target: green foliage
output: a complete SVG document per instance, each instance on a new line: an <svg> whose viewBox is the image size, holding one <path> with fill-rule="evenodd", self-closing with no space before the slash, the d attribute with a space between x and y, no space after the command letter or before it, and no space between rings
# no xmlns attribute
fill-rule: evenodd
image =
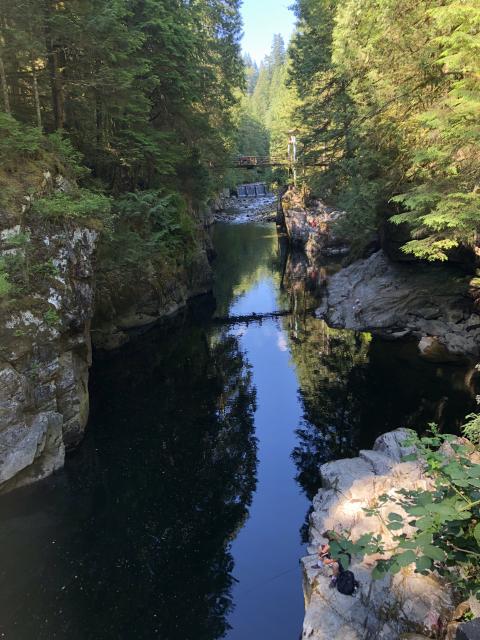
<svg viewBox="0 0 480 640"><path fill-rule="evenodd" d="M387 549L383 540L378 536L367 534L354 542L341 538L335 548L336 557L347 549L349 553L363 555L388 553L389 557L378 561L373 572L374 578L381 578L387 573L395 574L402 568L415 563L415 571L424 574L434 571L449 581L463 598L473 594L480 598L480 465L472 460L473 444L461 442L453 436L440 434L433 424L431 436L420 438L413 434L405 444L416 447L416 452L405 459L420 460L425 464L425 472L434 482L434 490L399 490L396 497L385 495L380 497L376 504L366 511L367 517L379 517L393 535L393 545ZM381 508L394 501L407 515L392 511L385 521ZM470 416L466 431L473 430L478 435L478 416ZM395 533L402 531L406 523L413 527L413 534Z"/></svg>
<svg viewBox="0 0 480 640"><path fill-rule="evenodd" d="M113 233L102 241L101 254L105 269L129 266L146 268L148 261L153 260L174 261L178 259L187 261L196 245L195 226L184 201L178 194L165 194L160 191L151 190L126 194L117 200L114 208Z"/></svg>
<svg viewBox="0 0 480 640"><path fill-rule="evenodd" d="M109 198L101 194L94 193L85 189L76 189L69 193L57 192L49 196L36 200L32 206L32 211L33 215L40 216L52 219L74 219L78 218L106 220L110 212L111 207L111 203Z"/></svg>
<svg viewBox="0 0 480 640"><path fill-rule="evenodd" d="M480 414L473 413L466 416L466 421L467 421L463 427L463 435L478 447L480 444Z"/></svg>
<svg viewBox="0 0 480 640"><path fill-rule="evenodd" d="M44 142L45 149L53 155L56 164L60 165L60 170L65 173L70 177L74 179L82 179L89 175L90 171L83 165L84 157L73 145L70 139L63 133L59 132L55 132L45 137Z"/></svg>
<svg viewBox="0 0 480 640"><path fill-rule="evenodd" d="M31 267L31 272L33 275L41 277L43 279L49 277L54 277L58 275L60 270L58 268L51 259L47 261L42 263L34 264Z"/></svg>
<svg viewBox="0 0 480 640"><path fill-rule="evenodd" d="M0 163L21 153L31 155L37 151L42 129L55 132L45 143L56 156L74 167L82 179L86 170L80 170L82 155L96 180L114 193L163 187L182 192L198 208L206 198L203 187L200 199L183 190L183 178L194 157L208 177L208 191L215 190L222 179L232 146L233 134L233 110L244 81L239 42L241 33L240 0L203 0L199 2L106 0L70 0L66 2L20 0L14 3L0 3L0 55L7 89L0 94L0 108L5 111L0 120ZM25 125L20 135L11 116Z"/></svg>
<svg viewBox="0 0 480 640"><path fill-rule="evenodd" d="M9 275L6 266L5 259L0 259L0 299L4 298L10 293L11 289L11 284L9 280Z"/></svg>
<svg viewBox="0 0 480 640"><path fill-rule="evenodd" d="M275 156L286 157L288 140L288 133L291 128L292 114L295 102L295 91L287 86L288 64L283 37L277 33L273 39L271 51L258 67L248 57L245 62L246 68L247 92L240 104L237 125L237 141L235 151L235 155L258 156ZM268 169L260 174L256 171L238 172L235 182L245 182L261 180L272 182L276 179L286 180L286 175Z"/></svg>
<svg viewBox="0 0 480 640"><path fill-rule="evenodd" d="M0 168L15 166L26 158L32 158L36 157L41 147L42 138L42 134L40 130L36 128L22 125L10 115L0 111Z"/></svg>
<svg viewBox="0 0 480 640"><path fill-rule="evenodd" d="M480 168L480 104L478 43L480 28L480 8L476 0L450 0L440 3L435 0L409 1L401 4L388 0L297 0L294 6L299 21L291 52L292 59L291 78L299 93L300 103L296 116L306 159L319 163L323 168L309 170L306 177L310 187L320 195L347 208L350 236L357 239L363 227L369 233L384 218L394 214L393 222L410 224L413 239L404 246L405 252L426 260L446 260L451 249L461 244L473 246L480 226L480 209L478 177Z"/></svg>
<svg viewBox="0 0 480 640"><path fill-rule="evenodd" d="M60 317L58 313L55 309L50 308L44 313L43 318L46 324L51 327L55 327L59 325L60 321Z"/></svg>
<svg viewBox="0 0 480 640"><path fill-rule="evenodd" d="M239 10L241 0L203 0L191 2L148 0L139 3L128 0L70 0L66 2L22 0L0 3L0 200L9 211L21 211L24 195L31 195L33 204L25 213L26 224L80 222L103 231L100 269L147 267L152 258L171 266L190 258L200 231L194 222L196 214L223 184L234 145L237 103L246 83L240 51L241 22ZM34 282L52 275L35 246L11 258L2 281L2 290L19 295L29 293ZM67 189L35 199L43 187L46 170L54 181L59 173L68 179ZM118 199L112 219L113 199Z"/></svg>

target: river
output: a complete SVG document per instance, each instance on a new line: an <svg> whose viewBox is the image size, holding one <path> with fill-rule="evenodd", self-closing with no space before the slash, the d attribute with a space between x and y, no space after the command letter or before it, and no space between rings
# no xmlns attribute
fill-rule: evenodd
<svg viewBox="0 0 480 640"><path fill-rule="evenodd" d="M240 225L220 224L214 230L216 284L214 294L198 300L173 319L137 336L115 354L96 354L91 377L92 414L85 441L53 478L0 498L0 637L10 640L86 640L159 638L163 640L298 640L304 612L299 559L305 551L305 526L309 503L319 485L318 465L326 460L351 455L371 444L379 433L404 425L422 429L433 419L449 430L456 429L475 402L467 383L469 364L441 365L422 361L413 342L387 342L371 335L331 329L307 311L316 303L311 286L306 291L301 258L291 257L274 224L249 223Z"/></svg>

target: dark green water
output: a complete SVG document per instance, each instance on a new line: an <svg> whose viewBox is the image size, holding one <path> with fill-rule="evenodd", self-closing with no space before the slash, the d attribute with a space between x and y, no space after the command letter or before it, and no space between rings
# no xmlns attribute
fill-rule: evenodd
<svg viewBox="0 0 480 640"><path fill-rule="evenodd" d="M218 225L214 234L217 253L215 298L199 300L172 322L136 337L127 347L109 357L97 355L92 372L92 416L85 442L55 477L0 499L0 637L12 640L88 640L119 639L206 640L298 640L304 614L298 560L304 551L303 528L311 497L319 486L318 465L323 461L356 453L362 447L370 446L377 434L402 425L422 429L432 419L451 431L474 406L470 365L440 366L420 360L414 344L385 342L371 336L333 330L304 312L326 271L309 269L299 257L288 257L272 225ZM230 324L212 318L266 313L295 307L296 315Z"/></svg>

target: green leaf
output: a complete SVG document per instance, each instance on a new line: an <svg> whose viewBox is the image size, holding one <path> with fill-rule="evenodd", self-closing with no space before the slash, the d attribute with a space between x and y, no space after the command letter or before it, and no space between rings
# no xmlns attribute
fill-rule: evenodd
<svg viewBox="0 0 480 640"><path fill-rule="evenodd" d="M426 531L427 529L431 529L434 523L434 519L430 516L426 516L416 521L415 526L422 531Z"/></svg>
<svg viewBox="0 0 480 640"><path fill-rule="evenodd" d="M387 524L388 529L391 531L395 531L403 529L404 526L403 523L399 522L391 522Z"/></svg>
<svg viewBox="0 0 480 640"><path fill-rule="evenodd" d="M433 496L431 492L426 491L424 492L420 492L417 497L417 500L419 504L424 506L433 502Z"/></svg>
<svg viewBox="0 0 480 640"><path fill-rule="evenodd" d="M391 512L390 514L389 512L388 518L391 522L395 521L399 522L403 522L403 517L397 513Z"/></svg>
<svg viewBox="0 0 480 640"><path fill-rule="evenodd" d="M480 523L478 523L475 528L473 534L476 540L478 545L480 545Z"/></svg>
<svg viewBox="0 0 480 640"><path fill-rule="evenodd" d="M416 555L413 550L408 550L395 557L395 561L402 567L408 566L410 564L416 561Z"/></svg>
<svg viewBox="0 0 480 640"><path fill-rule="evenodd" d="M416 567L417 571L422 572L430 570L433 564L431 558L430 558L426 556L421 556L423 557L419 557L416 561Z"/></svg>
<svg viewBox="0 0 480 640"><path fill-rule="evenodd" d="M407 507L406 510L410 515L419 516L426 516L428 512L425 506L416 506L412 507Z"/></svg>
<svg viewBox="0 0 480 640"><path fill-rule="evenodd" d="M432 545L424 545L421 549L425 556L435 561L443 561L447 558L445 552L441 549Z"/></svg>
<svg viewBox="0 0 480 640"><path fill-rule="evenodd" d="M376 580L382 579L385 575L385 570L384 570L382 565L377 564L374 568L372 572L372 577L375 581Z"/></svg>

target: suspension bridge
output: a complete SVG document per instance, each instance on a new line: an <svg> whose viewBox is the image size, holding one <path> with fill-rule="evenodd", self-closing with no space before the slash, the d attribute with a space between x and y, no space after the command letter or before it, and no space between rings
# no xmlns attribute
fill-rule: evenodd
<svg viewBox="0 0 480 640"><path fill-rule="evenodd" d="M288 157L274 156L239 156L232 159L230 166L236 169L248 169L274 167L284 167L292 169L292 170L299 167L324 167L326 166L325 162L308 159L309 160L295 158L295 161Z"/></svg>
<svg viewBox="0 0 480 640"><path fill-rule="evenodd" d="M291 166L291 161L288 157L274 156L239 156L234 158L232 164L234 168L239 168L252 169L258 167L287 167Z"/></svg>

